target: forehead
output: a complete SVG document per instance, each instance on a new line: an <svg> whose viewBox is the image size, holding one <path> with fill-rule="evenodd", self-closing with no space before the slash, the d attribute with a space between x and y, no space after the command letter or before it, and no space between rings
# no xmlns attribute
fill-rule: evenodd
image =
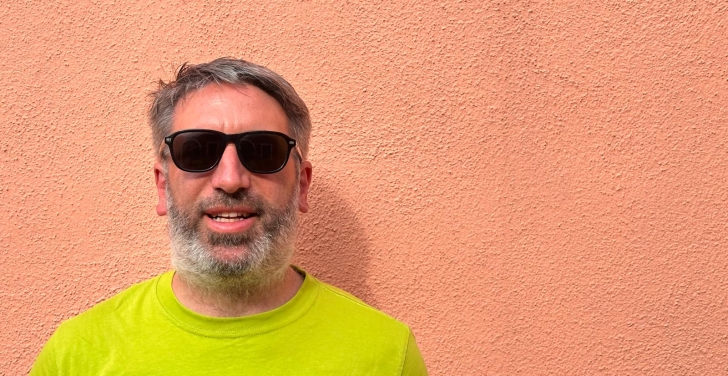
<svg viewBox="0 0 728 376"><path fill-rule="evenodd" d="M172 132L188 129L213 129L230 134L258 130L271 130L288 134L288 120L284 111L278 102L272 97L256 86L250 85L211 84L188 94L175 106L172 125Z"/></svg>

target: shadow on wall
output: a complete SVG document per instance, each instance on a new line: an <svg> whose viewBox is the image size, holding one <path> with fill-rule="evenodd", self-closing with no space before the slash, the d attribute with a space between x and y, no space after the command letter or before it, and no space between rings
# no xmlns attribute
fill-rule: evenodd
<svg viewBox="0 0 728 376"><path fill-rule="evenodd" d="M310 209L309 213L300 215L300 226L294 263L321 280L340 288L356 296L371 305L376 306L367 281L370 266L371 254L369 243L359 222L347 203L336 194L335 185L328 178L315 175L309 196Z"/></svg>

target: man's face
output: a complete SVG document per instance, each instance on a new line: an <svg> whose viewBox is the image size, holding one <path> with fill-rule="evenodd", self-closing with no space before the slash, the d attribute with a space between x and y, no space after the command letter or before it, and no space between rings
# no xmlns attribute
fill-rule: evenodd
<svg viewBox="0 0 728 376"><path fill-rule="evenodd" d="M169 214L169 223L173 246L173 261L176 267L198 274L237 275L256 269L287 266L292 251L297 209L304 213L308 210L307 195L311 174L310 162L305 161L297 168L297 156L293 153L283 170L272 174L253 174L243 167L233 144L228 144L217 167L203 174L180 171L168 157L166 174L160 162L155 165L155 175L159 198L157 212L161 215ZM261 130L276 131L290 135L286 114L277 101L253 85L223 85L212 84L190 94L178 103L175 109L171 133L187 129L211 129L230 134Z"/></svg>

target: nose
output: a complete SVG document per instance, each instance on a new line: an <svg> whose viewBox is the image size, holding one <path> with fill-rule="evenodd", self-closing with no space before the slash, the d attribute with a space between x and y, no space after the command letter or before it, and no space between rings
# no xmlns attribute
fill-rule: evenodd
<svg viewBox="0 0 728 376"><path fill-rule="evenodd" d="M231 194L243 189L248 189L250 186L250 172L243 167L237 154L237 150L233 144L228 144L225 149L220 161L213 171L212 180L213 188L222 190Z"/></svg>

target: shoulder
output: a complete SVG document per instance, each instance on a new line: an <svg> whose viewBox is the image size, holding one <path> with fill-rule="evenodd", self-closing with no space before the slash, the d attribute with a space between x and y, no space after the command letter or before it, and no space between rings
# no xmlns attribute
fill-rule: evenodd
<svg viewBox="0 0 728 376"><path fill-rule="evenodd" d="M57 375L74 374L83 369L93 369L94 365L104 365L110 346L124 335L139 322L144 319L140 313L146 308L153 306L156 299L155 293L159 276L134 285L108 299L97 304L81 314L63 322L56 330L41 351L35 362L31 371L31 375Z"/></svg>
<svg viewBox="0 0 728 376"><path fill-rule="evenodd" d="M138 316L133 313L140 312L145 306L154 305L156 285L161 275L148 280L137 283L109 298L95 305L86 311L62 323L53 335L61 341L75 336L88 341L92 338L99 338L99 334L117 328L126 321L133 320Z"/></svg>
<svg viewBox="0 0 728 376"><path fill-rule="evenodd" d="M352 294L342 289L324 282L316 280L320 285L322 297L333 304L339 305L346 309L354 311L362 315L365 315L374 320L388 322L394 325L405 327L405 324L380 310L371 306Z"/></svg>
<svg viewBox="0 0 728 376"><path fill-rule="evenodd" d="M377 337L390 343L406 343L409 337L410 330L406 324L373 307L351 294L341 289L316 279L309 275L317 286L318 296L312 310L315 315L326 319L332 326L340 326L339 330L346 331L350 330L362 332L371 337L370 340L376 341Z"/></svg>
<svg viewBox="0 0 728 376"><path fill-rule="evenodd" d="M376 368L384 373L383 369L398 370L396 374L409 375L426 375L426 369L414 337L409 327L399 320L367 304L348 292L307 275L306 278L311 278L318 291L318 295L309 315L318 321L324 323L316 328L316 336L321 340L326 337L328 333L336 339L329 344L328 348L335 348L346 354L349 362L354 362L353 353L365 357L370 357L371 363L366 367L375 367L370 364L376 364L375 368L389 364L385 368Z"/></svg>

